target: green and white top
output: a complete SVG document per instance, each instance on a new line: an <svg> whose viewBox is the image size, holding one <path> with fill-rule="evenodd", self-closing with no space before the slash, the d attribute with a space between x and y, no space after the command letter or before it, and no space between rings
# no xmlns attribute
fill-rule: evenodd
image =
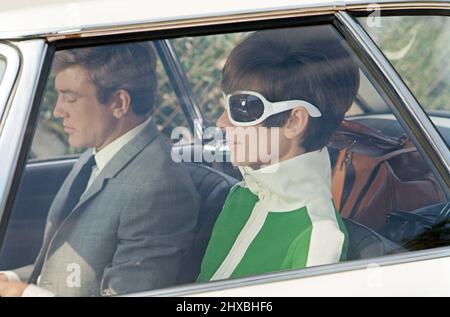
<svg viewBox="0 0 450 317"><path fill-rule="evenodd" d="M331 167L327 148L316 151L309 152L288 160L256 170L246 167L240 168L244 180L233 187L215 224L202 264L198 281L202 282L253 275L284 270L334 263L345 259L347 251L348 237L340 215L335 210L331 193Z"/></svg>

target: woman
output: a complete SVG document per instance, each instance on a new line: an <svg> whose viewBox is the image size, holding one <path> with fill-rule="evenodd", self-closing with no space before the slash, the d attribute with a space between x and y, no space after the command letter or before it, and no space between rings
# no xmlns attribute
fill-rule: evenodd
<svg viewBox="0 0 450 317"><path fill-rule="evenodd" d="M203 260L199 277L200 282L245 276L337 262L345 259L348 237L341 218L334 208L331 192L331 167L326 145L330 136L340 123L356 95L359 84L359 75L357 66L331 26L312 26L299 29L286 29L255 32L235 47L224 65L222 87L225 93L226 110L217 121L217 127L225 129L227 141L230 145L232 163L239 167L244 180L232 188L216 222Z"/></svg>

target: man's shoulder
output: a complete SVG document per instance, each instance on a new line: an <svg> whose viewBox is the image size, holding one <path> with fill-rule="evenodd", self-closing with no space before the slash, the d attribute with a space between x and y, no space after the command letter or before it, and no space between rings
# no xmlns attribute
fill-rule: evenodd
<svg viewBox="0 0 450 317"><path fill-rule="evenodd" d="M143 182L154 183L156 180L164 183L171 182L177 182L177 179L189 177L189 173L185 165L181 163L176 163L171 156L171 146L162 135L158 135L150 142L134 157L130 161L121 173L123 177L131 180L135 182Z"/></svg>
<svg viewBox="0 0 450 317"><path fill-rule="evenodd" d="M143 148L141 152L137 154L133 161L139 167L149 168L154 169L158 169L158 172L164 173L172 167L179 166L172 160L171 153L171 145L167 141L162 135L158 135L148 144Z"/></svg>

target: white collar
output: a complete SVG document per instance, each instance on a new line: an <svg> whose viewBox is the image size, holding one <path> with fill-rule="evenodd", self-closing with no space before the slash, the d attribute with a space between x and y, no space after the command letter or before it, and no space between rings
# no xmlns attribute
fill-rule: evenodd
<svg viewBox="0 0 450 317"><path fill-rule="evenodd" d="M243 177L243 186L246 187L262 200L267 200L273 211L287 211L299 208L307 204L314 199L327 197L331 198L331 168L330 159L327 148L325 147L319 150L302 154L293 158L265 167L256 170L249 167L239 167Z"/></svg>
<svg viewBox="0 0 450 317"><path fill-rule="evenodd" d="M104 168L107 164L121 148L129 142L141 132L148 124L151 120L151 115L146 120L137 126L127 132L110 143L99 151L97 152L95 148L93 150L93 155L95 155L96 166L99 172Z"/></svg>

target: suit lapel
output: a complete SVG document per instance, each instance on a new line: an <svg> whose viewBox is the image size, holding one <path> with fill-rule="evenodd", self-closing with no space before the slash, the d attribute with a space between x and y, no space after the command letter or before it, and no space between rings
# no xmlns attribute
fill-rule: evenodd
<svg viewBox="0 0 450 317"><path fill-rule="evenodd" d="M104 168L88 190L81 197L79 202L69 214L66 219L70 217L79 210L80 207L102 190L107 180L114 177L139 153L160 134L154 124L150 122L143 131L122 148L108 163ZM92 154L92 150L90 149L82 154L65 180L52 205L47 225L42 248L37 259L33 273L30 281L35 283L46 255L59 227L62 225L61 215L69 193L72 183L82 167L87 161Z"/></svg>

